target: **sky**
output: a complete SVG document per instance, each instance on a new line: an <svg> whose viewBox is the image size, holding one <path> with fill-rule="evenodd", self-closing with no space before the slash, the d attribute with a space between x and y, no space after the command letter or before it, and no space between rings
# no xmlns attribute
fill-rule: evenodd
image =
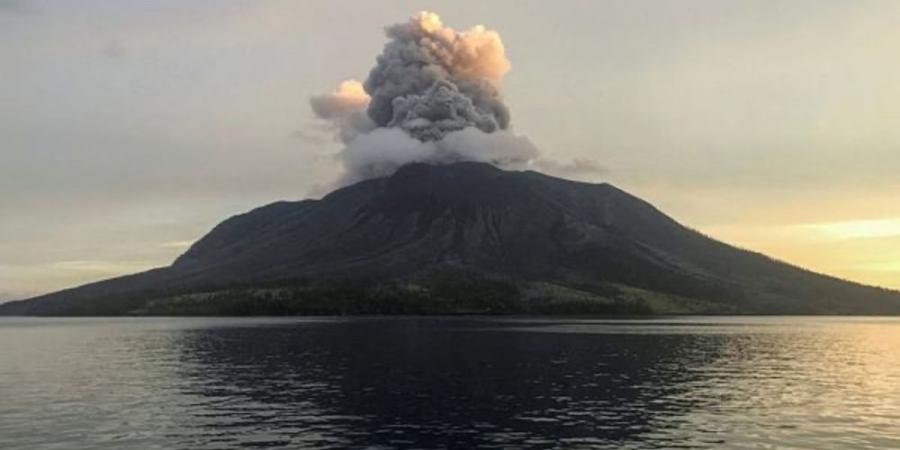
<svg viewBox="0 0 900 450"><path fill-rule="evenodd" d="M308 98L332 90L341 80L365 77L385 42L383 28L424 9L439 13L446 24L460 29L482 24L500 33L512 66L501 86L515 132L527 136L548 159L590 161L604 169L578 176L584 181L609 182L647 200L677 220L712 237L824 273L886 287L900 288L900 17L900 1L769 0L724 2L717 0L531 1L394 1L84 0L77 2L0 0L0 300L22 297L169 264L193 242L225 218L274 201L316 197L326 191L341 169L335 155L341 145L318 134Z"/></svg>

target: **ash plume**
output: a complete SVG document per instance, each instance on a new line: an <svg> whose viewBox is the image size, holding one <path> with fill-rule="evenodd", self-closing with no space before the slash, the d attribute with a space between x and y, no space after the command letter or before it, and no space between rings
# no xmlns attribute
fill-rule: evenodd
<svg viewBox="0 0 900 450"><path fill-rule="evenodd" d="M345 145L338 155L345 172L339 184L343 185L369 178L389 175L402 165L413 162L447 163L464 160L486 162L505 167L527 167L538 160L539 151L526 137L514 134L510 129L510 113L500 94L502 78L511 69L499 34L480 25L461 32L445 26L438 15L430 12L420 12L405 22L387 27L385 31L388 40L365 81L345 80L335 92L311 98L310 103L315 116L332 124L336 139Z"/></svg>
<svg viewBox="0 0 900 450"><path fill-rule="evenodd" d="M310 104L313 112L317 117L327 120L335 127L339 140L345 144L350 142L360 135L372 131L376 126L368 117L366 110L370 102L370 97L364 89L362 84L355 80L343 81L334 93L311 97Z"/></svg>
<svg viewBox="0 0 900 450"><path fill-rule="evenodd" d="M510 66L500 37L496 32L477 26L462 32L458 32L442 24L438 14L422 12L404 23L388 27L385 32L389 40L365 83L365 89L373 97L368 107L368 114L375 123L383 127L400 127L421 140L439 140L448 133L468 127L474 127L488 133L507 128L509 124L509 114L499 95L498 85Z"/></svg>

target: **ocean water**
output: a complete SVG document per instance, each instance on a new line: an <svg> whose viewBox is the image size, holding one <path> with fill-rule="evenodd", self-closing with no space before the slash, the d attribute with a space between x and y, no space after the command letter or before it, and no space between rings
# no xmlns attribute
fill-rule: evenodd
<svg viewBox="0 0 900 450"><path fill-rule="evenodd" d="M64 319L0 318L0 449L26 449L447 448L570 448L574 449L715 448L900 449L900 318L809 318L685 317L638 320L589 320L546 318L334 318L306 319L154 318Z"/></svg>

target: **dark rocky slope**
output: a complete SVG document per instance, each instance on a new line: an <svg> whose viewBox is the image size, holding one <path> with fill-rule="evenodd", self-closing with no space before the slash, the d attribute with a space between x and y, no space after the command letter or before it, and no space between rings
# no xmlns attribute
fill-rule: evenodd
<svg viewBox="0 0 900 450"><path fill-rule="evenodd" d="M226 220L196 243L171 266L0 306L0 314L97 314L141 311L148 299L241 286L286 285L327 280L378 280L398 285L421 284L428 287L432 274L455 270L457 281L469 278L499 280L515 287L518 302L529 296L579 295L605 300L627 298L640 302L643 295L702 305L692 312L877 314L900 312L900 294L820 275L718 242L683 226L645 202L610 185L573 182L533 172L503 171L487 164L461 163L439 166L409 164L390 177L366 181L336 191L319 200L275 203ZM661 312L656 307L641 310Z"/></svg>

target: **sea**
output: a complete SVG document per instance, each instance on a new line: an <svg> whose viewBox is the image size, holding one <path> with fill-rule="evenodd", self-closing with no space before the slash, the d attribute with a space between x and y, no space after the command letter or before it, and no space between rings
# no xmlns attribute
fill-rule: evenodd
<svg viewBox="0 0 900 450"><path fill-rule="evenodd" d="M872 317L671 317L635 318L463 317L161 318L0 318L0 449L225 449L264 448L305 449L705 449L900 449L900 319Z"/></svg>

